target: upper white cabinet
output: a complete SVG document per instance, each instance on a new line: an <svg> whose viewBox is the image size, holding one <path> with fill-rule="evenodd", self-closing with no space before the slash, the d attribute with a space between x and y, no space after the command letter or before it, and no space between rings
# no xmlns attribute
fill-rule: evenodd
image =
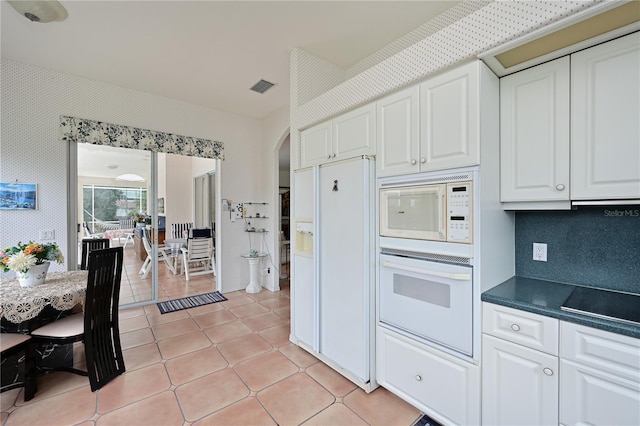
<svg viewBox="0 0 640 426"><path fill-rule="evenodd" d="M376 146L375 139L375 105L370 103L340 116L307 129L301 132L301 161L300 168L307 167L367 154L374 154Z"/></svg>
<svg viewBox="0 0 640 426"><path fill-rule="evenodd" d="M376 158L377 176L387 176L414 172L421 170L418 161L420 147L419 140L419 86L416 85L383 98L376 103L377 115L377 154Z"/></svg>
<svg viewBox="0 0 640 426"><path fill-rule="evenodd" d="M437 76L420 84L420 155L419 159L422 170L435 170L480 164L480 133L479 124L480 116L480 73L484 72L490 73L481 62L477 61Z"/></svg>
<svg viewBox="0 0 640 426"><path fill-rule="evenodd" d="M479 60L444 73L415 86L410 87L386 97L377 102L377 166L378 176L387 176L476 165L480 163L480 141L482 133L481 124L484 105L492 103L498 89L485 82L498 80Z"/></svg>
<svg viewBox="0 0 640 426"><path fill-rule="evenodd" d="M530 69L500 79L501 133L501 198L503 202L540 201L564 201L567 206L569 201L569 149L570 145L569 132L569 57L564 57Z"/></svg>
<svg viewBox="0 0 640 426"><path fill-rule="evenodd" d="M635 33L576 53L571 56L571 87L572 105L571 114L572 200L640 198L640 33Z"/></svg>
<svg viewBox="0 0 640 426"><path fill-rule="evenodd" d="M501 96L501 197L506 209L569 209L572 201L589 200L640 199L640 193L640 95L640 33L635 33L505 77L500 80Z"/></svg>

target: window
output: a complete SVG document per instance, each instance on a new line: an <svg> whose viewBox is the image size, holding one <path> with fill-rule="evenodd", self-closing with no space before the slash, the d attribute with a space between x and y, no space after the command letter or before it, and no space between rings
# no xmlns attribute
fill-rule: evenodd
<svg viewBox="0 0 640 426"><path fill-rule="evenodd" d="M148 211L147 198L147 189L141 187L135 188L92 185L83 185L83 221L87 222L94 228L95 224L106 223L112 223L117 224L119 219L127 219L132 217L134 213L144 213Z"/></svg>

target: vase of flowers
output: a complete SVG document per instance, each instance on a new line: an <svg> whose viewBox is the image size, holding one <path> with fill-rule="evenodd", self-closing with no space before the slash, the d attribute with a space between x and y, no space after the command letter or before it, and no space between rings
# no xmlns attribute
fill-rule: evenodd
<svg viewBox="0 0 640 426"><path fill-rule="evenodd" d="M56 242L42 244L30 241L27 245L20 242L15 246L6 248L0 251L1 266L4 272L14 271L21 286L28 287L42 284L46 281L46 276L51 260L60 264L64 262L64 258Z"/></svg>

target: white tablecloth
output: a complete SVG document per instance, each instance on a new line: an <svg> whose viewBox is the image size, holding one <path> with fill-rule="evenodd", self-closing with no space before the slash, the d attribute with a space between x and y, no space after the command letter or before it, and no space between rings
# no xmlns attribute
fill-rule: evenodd
<svg viewBox="0 0 640 426"><path fill-rule="evenodd" d="M35 318L48 304L55 309L62 311L70 309L79 304L84 305L86 294L88 271L70 271L68 272L56 272L48 273L44 284L32 287L21 287L16 278L8 278L0 279L0 318L5 318L13 323L20 323Z"/></svg>

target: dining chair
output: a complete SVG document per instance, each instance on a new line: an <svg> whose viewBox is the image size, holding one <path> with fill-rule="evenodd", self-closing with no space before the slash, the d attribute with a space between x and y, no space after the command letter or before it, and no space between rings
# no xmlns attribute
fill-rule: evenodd
<svg viewBox="0 0 640 426"><path fill-rule="evenodd" d="M116 377L125 372L125 368L120 339L118 318L120 285L123 263L123 247L116 247L91 251L89 255L89 264L84 312L77 313L52 322L34 330L30 334L35 344L69 344L83 340L87 371L65 366L49 369L45 371L66 371L89 377L90 385L92 392L102 387Z"/></svg>
<svg viewBox="0 0 640 426"><path fill-rule="evenodd" d="M152 248L149 235L147 229L143 229L143 235L142 240L145 251L147 255L140 270L139 269L139 274L142 274L142 278L145 279L152 268L153 254ZM176 267L174 263L170 258L171 252L171 247L158 247L157 252L160 259L164 261L168 268L175 274L176 272Z"/></svg>
<svg viewBox="0 0 640 426"><path fill-rule="evenodd" d="M191 275L200 275L212 273L215 277L215 264L213 246L213 238L188 238L187 247L181 249L183 257L183 267L186 276L186 280L189 281Z"/></svg>
<svg viewBox="0 0 640 426"><path fill-rule="evenodd" d="M193 223L172 223L171 226L171 238L175 239L184 238L188 237L190 233L191 228L193 227Z"/></svg>
<svg viewBox="0 0 640 426"><path fill-rule="evenodd" d="M0 390L2 392L21 387L25 387L24 396L24 400L28 401L33 398L37 390L37 385L35 371L35 352L34 347L30 344L32 339L30 335L17 333L0 333L0 356L4 363L7 358L24 352L23 362L20 363L20 370L23 375L23 380L19 381L3 386Z"/></svg>
<svg viewBox="0 0 640 426"><path fill-rule="evenodd" d="M88 265L89 253L94 250L110 248L110 240L106 238L86 238L82 240L81 260L80 269L83 270L88 270Z"/></svg>

